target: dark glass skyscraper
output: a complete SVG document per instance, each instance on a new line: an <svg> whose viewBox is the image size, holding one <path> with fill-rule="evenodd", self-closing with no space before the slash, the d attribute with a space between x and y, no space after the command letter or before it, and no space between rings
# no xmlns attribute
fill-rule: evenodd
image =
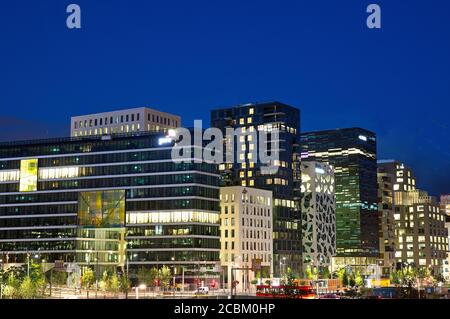
<svg viewBox="0 0 450 319"><path fill-rule="evenodd" d="M172 159L171 152L174 141L161 133L136 133L129 136L84 137L7 143L0 144L0 253L4 264L24 263L30 256L49 263L60 261L77 264L81 267L95 266L98 274L104 269L129 266L130 272L139 267L160 267L164 265L171 267L174 275L181 281L181 267L185 266L185 282L196 279L195 270L201 266L210 269L220 261L219 212L219 175L215 164L176 161Z"/></svg>
<svg viewBox="0 0 450 319"><path fill-rule="evenodd" d="M289 266L294 272L301 273L301 220L299 204L300 194L300 151L299 147L300 137L300 112L297 108L278 102L267 102L269 103L248 104L214 110L211 113L211 125L222 130L224 136L227 129L241 130L243 134L254 132L268 132L278 129L279 133L279 158L269 164L278 168L277 172L265 172L260 158L251 157L251 151L257 147L257 142L249 135L242 138L243 145L238 146L239 141L235 141L234 154L236 159L242 159L242 163L235 162L219 165L222 176L221 184L225 186L236 185L265 189L273 191L273 242L274 258L273 263L275 276L285 272Z"/></svg>
<svg viewBox="0 0 450 319"><path fill-rule="evenodd" d="M316 161L329 163L334 166L336 186L336 234L337 256L345 258L336 258L338 264L363 265L375 262L379 254L378 234L377 193L377 186L376 137L374 133L360 128L349 128L333 130L301 133L302 161Z"/></svg>

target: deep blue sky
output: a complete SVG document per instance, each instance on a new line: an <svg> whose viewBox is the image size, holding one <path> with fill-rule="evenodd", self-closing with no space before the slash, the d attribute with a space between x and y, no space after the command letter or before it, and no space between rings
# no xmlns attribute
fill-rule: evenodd
<svg viewBox="0 0 450 319"><path fill-rule="evenodd" d="M0 2L0 139L4 140L63 135L68 135L69 116L137 106L147 106L180 114L185 126L192 126L194 119L204 119L209 125L209 109L217 107L257 101L278 100L301 108L303 131L358 126L375 131L378 135L378 158L395 158L405 162L415 170L419 186L436 194L450 192L450 0L370 0L225 1L77 0L16 1ZM65 7L71 3L80 4L82 11L82 30L68 30L65 25ZM366 8L372 2L382 6L382 30L370 30L365 26Z"/></svg>

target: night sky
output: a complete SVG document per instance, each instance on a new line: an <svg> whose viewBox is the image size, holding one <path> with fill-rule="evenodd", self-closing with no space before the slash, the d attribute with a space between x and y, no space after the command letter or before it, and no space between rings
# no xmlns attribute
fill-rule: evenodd
<svg viewBox="0 0 450 319"><path fill-rule="evenodd" d="M450 1L446 0L374 0L368 1L358 0L234 1L71 0L19 1L0 2L0 140L11 140L69 135L70 116L138 106L147 106L181 115L185 126L193 126L193 119L203 119L209 126L209 109L257 101L277 100L301 108L303 131L359 126L376 132L378 136L378 157L402 160L416 172L419 186L435 195L450 192ZM382 6L382 30L371 30L366 27L366 6L376 2ZM80 4L82 11L82 30L69 30L66 26L66 6L71 3Z"/></svg>

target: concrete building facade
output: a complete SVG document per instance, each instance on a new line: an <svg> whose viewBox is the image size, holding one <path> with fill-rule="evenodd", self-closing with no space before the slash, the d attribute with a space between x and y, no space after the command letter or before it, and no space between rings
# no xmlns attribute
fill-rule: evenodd
<svg viewBox="0 0 450 319"><path fill-rule="evenodd" d="M71 137L99 135L122 134L147 131L156 132L160 131L166 133L171 129L181 126L181 119L179 116L145 107L134 108L100 113L76 116L71 117Z"/></svg>
<svg viewBox="0 0 450 319"><path fill-rule="evenodd" d="M272 236L273 226L273 205L272 192L266 190L236 186L220 187L220 220L221 250L220 257L223 274L222 281L229 290L233 281L237 281L236 291L241 292L248 291L252 288L250 284L254 279L270 278L273 272L272 262L273 258L273 240Z"/></svg>

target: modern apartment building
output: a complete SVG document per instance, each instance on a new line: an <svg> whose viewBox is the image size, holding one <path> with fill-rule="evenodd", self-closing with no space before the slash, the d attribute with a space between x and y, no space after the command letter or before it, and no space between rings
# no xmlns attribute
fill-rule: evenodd
<svg viewBox="0 0 450 319"><path fill-rule="evenodd" d="M395 268L396 264L395 259L396 244L395 225L395 211L393 186L395 182L395 177L388 173L379 171L378 174L378 201L379 223L379 239L380 259L378 265L382 267L381 273L384 278L389 278L390 275Z"/></svg>
<svg viewBox="0 0 450 319"><path fill-rule="evenodd" d="M443 274L444 278L448 281L450 281L450 195L442 195L440 198L440 203L441 213L445 214L446 218L446 222L445 226L446 226L449 238L448 237L449 249L447 253L447 258L444 262L443 270Z"/></svg>
<svg viewBox="0 0 450 319"><path fill-rule="evenodd" d="M233 281L237 281L236 291L240 292L249 291L251 287L250 283L254 280L259 280L263 278L270 278L273 271L272 265L273 255L272 223L273 217L273 205L272 192L270 191L239 186L220 187L220 201L221 211L220 216L221 224L220 228L221 240L221 252L220 257L224 275L223 280L226 288L231 288Z"/></svg>
<svg viewBox="0 0 450 319"><path fill-rule="evenodd" d="M448 245L448 234L445 225L445 215L440 209L439 202L433 197L426 192L416 188L416 182L412 170L402 163L394 160L384 160L378 162L378 168L379 172L390 176L393 182L393 199L395 210L394 218L395 222L396 246L395 258L397 268L406 264L413 265L417 267L426 267L432 269L435 274L443 272L443 266L447 257Z"/></svg>
<svg viewBox="0 0 450 319"><path fill-rule="evenodd" d="M165 133L170 129L176 128L181 126L181 120L179 116L144 107L134 108L107 112L85 115L75 116L71 117L71 137L84 136L100 135L123 134L150 131L161 131Z"/></svg>
<svg viewBox="0 0 450 319"><path fill-rule="evenodd" d="M98 276L105 269L128 266L131 274L139 267L154 267L169 266L177 281L181 282L182 266L186 269L185 275L186 283L195 281L200 265L209 271L220 261L219 208L219 176L216 164L175 161L171 157L171 148L176 143L162 133L142 132L134 136L97 136L4 143L0 144L0 252L3 265L22 264L31 256L44 263L59 261L78 264L82 267L94 267ZM206 280L217 275L210 273L201 275Z"/></svg>
<svg viewBox="0 0 450 319"><path fill-rule="evenodd" d="M211 114L211 126L221 129L224 136L230 128L239 133L239 140L225 138L225 149L232 152L237 160L220 165L219 168L222 176L221 181L221 186L238 186L259 188L272 191L273 197L273 251L274 255L273 264L275 276L279 276L283 267L288 267L295 273L300 274L302 265L301 252L300 180L300 152L299 148L300 136L300 112L297 108L278 102L261 103L241 105L213 110ZM260 155L256 151L261 140L257 141L254 133L278 131L278 158L269 163L271 167L277 169L266 169L266 164L262 163ZM271 153L271 134L267 141L268 153Z"/></svg>
<svg viewBox="0 0 450 319"><path fill-rule="evenodd" d="M379 256L377 190L376 137L374 133L360 128L346 128L333 130L310 132L301 134L302 161L314 161L326 163L334 167L336 204L336 237L337 255L334 259L333 266L335 270L346 266L350 266L364 274L368 265L376 264Z"/></svg>
<svg viewBox="0 0 450 319"><path fill-rule="evenodd" d="M301 190L302 196L301 200L302 222L302 242L303 270L316 268L321 274L326 267L327 269L331 266L332 259L336 254L336 222L335 199L335 186L334 171L332 166L323 163L313 162L301 162L301 177L302 183Z"/></svg>

